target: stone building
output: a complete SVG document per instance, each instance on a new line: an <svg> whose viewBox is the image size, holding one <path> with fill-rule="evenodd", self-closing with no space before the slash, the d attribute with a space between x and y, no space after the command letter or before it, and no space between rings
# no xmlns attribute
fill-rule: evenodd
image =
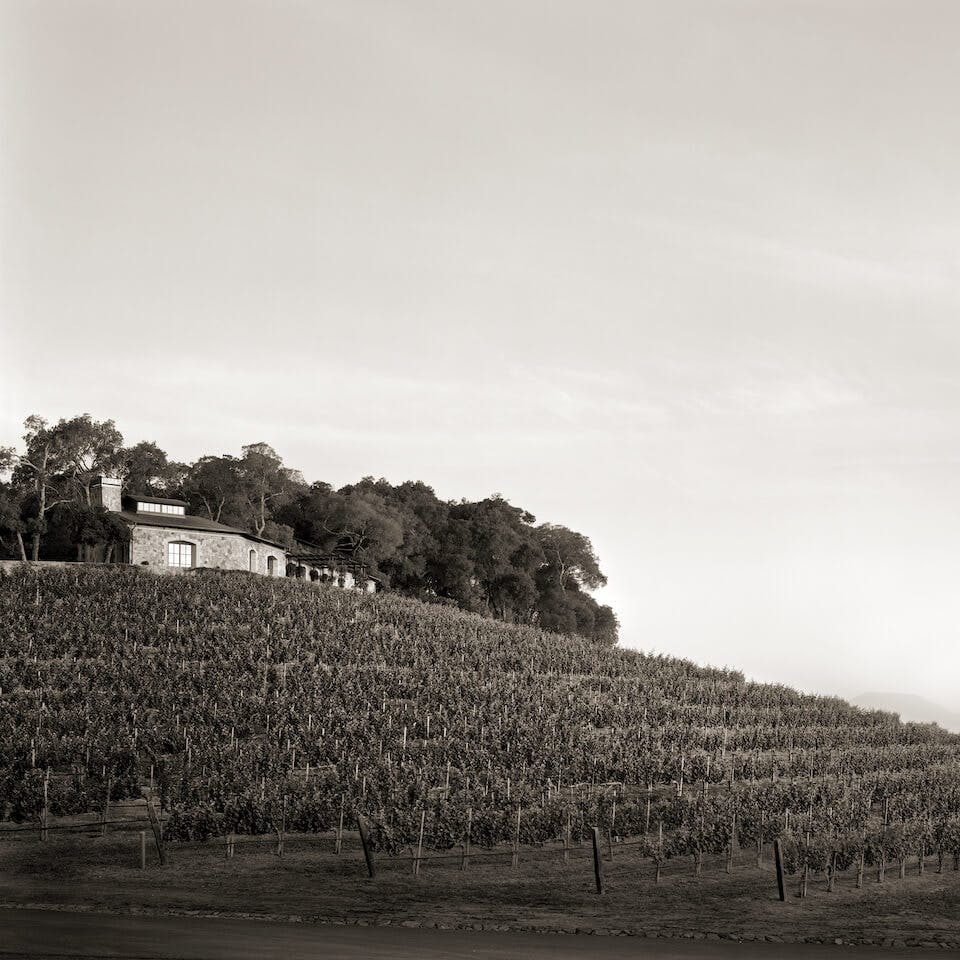
<svg viewBox="0 0 960 960"><path fill-rule="evenodd" d="M116 513L129 525L131 537L118 556L119 561L161 570L173 571L199 567L250 571L270 576L286 575L287 551L278 544L207 518L186 514L187 503L181 500L140 495L123 496L120 480L102 477L93 482L92 492L94 503Z"/></svg>
<svg viewBox="0 0 960 960"><path fill-rule="evenodd" d="M319 555L304 544L292 550L269 540L205 517L189 515L186 501L135 494L124 495L120 479L101 477L94 481L91 492L94 504L116 513L130 528L130 542L123 545L116 557L117 561L146 567L161 572L177 572L197 568L244 570L267 576L293 576L312 582L332 583L342 587L375 592L379 584L361 565L333 557Z"/></svg>

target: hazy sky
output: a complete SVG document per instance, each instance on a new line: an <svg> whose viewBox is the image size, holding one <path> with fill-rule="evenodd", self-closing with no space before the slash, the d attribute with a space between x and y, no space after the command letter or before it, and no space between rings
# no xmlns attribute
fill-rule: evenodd
<svg viewBox="0 0 960 960"><path fill-rule="evenodd" d="M266 440L309 478L340 484L368 475L429 481L443 498L501 493L538 516L590 534L611 582L599 596L618 610L625 644L737 667L755 677L848 696L870 689L908 690L960 708L960 57L960 3L905 0L526 2L522 0L177 2L0 0L0 443L18 440L25 415L114 417L128 440L153 439L179 460Z"/></svg>

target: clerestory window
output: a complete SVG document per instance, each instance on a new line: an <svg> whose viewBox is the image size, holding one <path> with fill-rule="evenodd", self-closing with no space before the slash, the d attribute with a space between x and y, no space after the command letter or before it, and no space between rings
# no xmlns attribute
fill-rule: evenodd
<svg viewBox="0 0 960 960"><path fill-rule="evenodd" d="M181 516L185 516L185 507L173 504L164 504L141 501L137 501L137 512L147 512Z"/></svg>

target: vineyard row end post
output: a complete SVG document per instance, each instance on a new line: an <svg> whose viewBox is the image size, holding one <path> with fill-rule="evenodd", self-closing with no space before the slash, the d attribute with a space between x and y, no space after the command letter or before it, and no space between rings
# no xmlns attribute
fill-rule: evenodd
<svg viewBox="0 0 960 960"><path fill-rule="evenodd" d="M359 833L369 878L375 878L375 863L373 853L363 816L358 816L357 820Z"/></svg>
<svg viewBox="0 0 960 960"><path fill-rule="evenodd" d="M782 903L786 901L786 894L783 867L781 843L780 839L776 839L774 845L775 863L778 887L779 899Z"/></svg>
<svg viewBox="0 0 960 960"><path fill-rule="evenodd" d="M596 827L591 828L593 852L594 873L595 877L596 890L598 894L603 894L603 886L602 867L600 830Z"/></svg>

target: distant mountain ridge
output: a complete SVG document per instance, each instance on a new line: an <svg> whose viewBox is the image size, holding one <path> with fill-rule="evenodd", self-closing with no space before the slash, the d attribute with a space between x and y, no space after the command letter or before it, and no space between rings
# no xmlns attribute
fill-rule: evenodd
<svg viewBox="0 0 960 960"><path fill-rule="evenodd" d="M868 709L877 709L897 713L904 722L934 723L954 733L960 733L960 712L952 710L917 695L891 692L868 692L859 695L851 700L854 705Z"/></svg>

